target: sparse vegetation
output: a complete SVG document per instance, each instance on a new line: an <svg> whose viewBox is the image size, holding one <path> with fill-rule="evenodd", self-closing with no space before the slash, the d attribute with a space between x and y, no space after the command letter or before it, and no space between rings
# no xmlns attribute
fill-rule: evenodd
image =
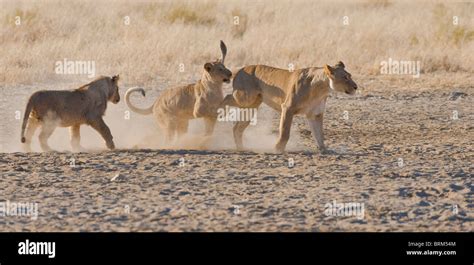
<svg viewBox="0 0 474 265"><path fill-rule="evenodd" d="M448 8L443 4L437 4L433 9L433 16L437 23L437 30L435 34L435 39L442 42L446 42L458 46L471 42L474 38L474 30L470 30L466 24L461 21L469 18L465 17L459 17L459 15L455 15L455 13L449 12ZM457 16L457 21L458 25L454 24L454 16ZM469 25L471 29L473 25Z"/></svg>
<svg viewBox="0 0 474 265"><path fill-rule="evenodd" d="M209 14L204 9L200 10L195 10L188 6L184 5L180 5L171 9L169 13L166 17L170 23L182 22L186 24L195 24L210 25L214 24L215 20L211 17L205 14Z"/></svg>

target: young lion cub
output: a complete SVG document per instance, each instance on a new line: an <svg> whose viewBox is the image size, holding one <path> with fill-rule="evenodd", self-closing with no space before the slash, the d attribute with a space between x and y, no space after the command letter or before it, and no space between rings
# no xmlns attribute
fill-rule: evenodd
<svg viewBox="0 0 474 265"><path fill-rule="evenodd" d="M229 83L233 73L225 67L224 63L227 51L226 45L221 41L220 46L222 54L221 60L205 63L202 78L197 83L166 90L158 98L153 105L146 109L137 108L130 103L130 94L138 90L145 97L145 91L141 88L130 88L125 94L125 100L129 108L134 112L144 115L153 114L160 127L165 131L165 140L172 141L176 134L178 138L187 132L189 119L204 118L205 124L205 135L209 137L212 133L217 119L217 109L224 98L222 88L223 83Z"/></svg>
<svg viewBox="0 0 474 265"><path fill-rule="evenodd" d="M89 125L99 132L106 142L107 147L111 150L115 148L112 135L108 127L105 123L102 117L105 113L108 101L117 104L120 100L119 89L118 85L119 75L111 77L100 77L90 83L83 86L77 89L68 91L38 91L31 95L27 104L22 125L21 138L21 142L25 144L25 150L30 151L31 138L34 134L36 129L41 125L41 131L39 135L40 146L44 152L53 150L48 146L47 141L54 131L56 127L70 127L71 139L71 143L73 150L78 151L82 149L80 146L80 127L83 123Z"/></svg>

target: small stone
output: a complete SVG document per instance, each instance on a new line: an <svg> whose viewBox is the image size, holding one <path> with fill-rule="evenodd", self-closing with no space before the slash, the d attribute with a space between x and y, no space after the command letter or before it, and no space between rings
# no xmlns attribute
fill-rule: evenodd
<svg viewBox="0 0 474 265"><path fill-rule="evenodd" d="M450 187L453 191L459 191L464 189L464 187L454 184L451 184Z"/></svg>
<svg viewBox="0 0 474 265"><path fill-rule="evenodd" d="M419 206L423 206L423 207L432 205L428 202L423 200L419 203Z"/></svg>

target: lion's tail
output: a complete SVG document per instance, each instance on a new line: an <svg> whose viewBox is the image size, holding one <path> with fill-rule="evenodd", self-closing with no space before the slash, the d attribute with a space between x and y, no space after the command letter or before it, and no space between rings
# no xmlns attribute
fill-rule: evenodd
<svg viewBox="0 0 474 265"><path fill-rule="evenodd" d="M126 91L125 96L125 100L128 107L134 112L144 115L148 115L152 113L153 111L153 105L148 108L144 109L138 108L132 105L132 104L130 101L130 96L132 92L139 91L145 98L145 92L143 88L135 87L136 88L131 88Z"/></svg>
<svg viewBox="0 0 474 265"><path fill-rule="evenodd" d="M26 140L24 136L25 131L29 117L33 107L33 96L29 98L25 111L22 125L21 136L21 142L24 143L26 142Z"/></svg>

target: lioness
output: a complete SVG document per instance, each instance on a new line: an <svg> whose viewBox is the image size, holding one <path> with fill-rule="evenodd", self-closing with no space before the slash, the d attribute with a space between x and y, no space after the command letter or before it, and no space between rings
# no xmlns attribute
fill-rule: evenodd
<svg viewBox="0 0 474 265"><path fill-rule="evenodd" d="M283 152L289 139L292 120L294 115L306 115L310 128L321 152L326 151L323 134L323 115L325 110L326 100L331 90L353 95L357 89L357 85L351 78L351 74L346 71L343 63L339 62L333 67L326 65L322 67L313 67L290 71L263 65L246 66L238 71L233 80L233 93L225 97L222 106L226 105L244 108L258 108L262 102L281 113L281 117L279 129L279 138L275 147L278 152ZM234 140L238 150L243 148L242 139L243 133L250 121L238 121L233 127Z"/></svg>
<svg viewBox="0 0 474 265"><path fill-rule="evenodd" d="M169 141L173 140L175 136L179 137L187 132L189 119L204 118L205 124L205 135L209 137L212 133L217 119L217 109L224 98L222 88L223 83L229 83L233 73L225 67L224 63L227 51L226 45L221 40L220 45L222 54L222 58L213 62L209 62L205 63L202 78L195 84L191 84L166 90L157 99L153 105L146 109L141 109L132 105L130 101L130 94L139 90L144 97L146 92L141 88L130 88L125 94L125 99L128 106L132 111L144 115L153 114L160 127L165 131L165 139Z"/></svg>
<svg viewBox="0 0 474 265"><path fill-rule="evenodd" d="M115 147L111 133L108 127L101 117L105 114L108 100L116 105L120 100L119 89L118 85L119 75L111 77L100 77L95 80L72 91L39 91L32 94L28 101L25 112L22 126L21 137L21 142L25 144L26 151L30 151L31 138L34 134L36 129L41 125L41 131L39 135L40 146L44 152L53 150L48 146L47 141L57 126L64 127L70 127L71 143L73 150L77 151L82 150L80 143L80 125L86 124L91 126L100 133L105 140L106 144L109 149L114 149Z"/></svg>

